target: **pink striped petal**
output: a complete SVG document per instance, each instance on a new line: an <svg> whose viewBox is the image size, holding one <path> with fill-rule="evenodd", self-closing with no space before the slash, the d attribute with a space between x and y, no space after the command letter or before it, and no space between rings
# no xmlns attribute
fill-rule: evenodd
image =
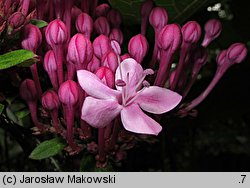
<svg viewBox="0 0 250 188"><path fill-rule="evenodd" d="M117 117L122 109L122 106L117 103L117 101L109 99L110 100L96 99L92 97L87 97L84 102L83 104L81 118L82 119L92 126L96 128L101 128L106 126L116 117Z"/></svg>
<svg viewBox="0 0 250 188"><path fill-rule="evenodd" d="M147 88L146 88L141 92L137 95L139 95L135 102L138 103L141 108L146 111L152 113L157 114L161 114L169 111L176 107L180 102L182 98L179 94L170 90L156 86L151 86Z"/></svg>
<svg viewBox="0 0 250 188"><path fill-rule="evenodd" d="M88 71L84 70L78 70L77 73L78 81L83 90L89 95L96 98L103 99L118 99L120 95L121 95L119 91L114 90L105 85L96 75Z"/></svg>
<svg viewBox="0 0 250 188"><path fill-rule="evenodd" d="M124 128L129 131L136 133L147 134L158 135L158 134L162 129L162 127L154 120L145 114L140 108L137 104L132 104L122 109L121 114L121 118Z"/></svg>

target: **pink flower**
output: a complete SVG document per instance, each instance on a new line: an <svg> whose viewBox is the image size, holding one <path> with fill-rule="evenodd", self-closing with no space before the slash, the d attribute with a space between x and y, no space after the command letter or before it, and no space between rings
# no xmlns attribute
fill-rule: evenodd
<svg viewBox="0 0 250 188"><path fill-rule="evenodd" d="M177 106L181 100L182 97L178 94L167 89L155 86L148 86L149 84L144 80L147 75L153 74L153 70L149 69L144 71L139 63L137 63L132 57L124 60L117 69L115 75L117 86L115 91L107 86L94 74L85 70L81 70L77 72L79 83L89 96L85 100L83 104L81 118L94 127L101 128L106 126L121 113L121 120L125 129L129 131L137 133L157 135L163 128L154 120L145 114L141 109L148 112L156 114L161 114L169 111ZM141 90L142 84L144 86Z"/></svg>

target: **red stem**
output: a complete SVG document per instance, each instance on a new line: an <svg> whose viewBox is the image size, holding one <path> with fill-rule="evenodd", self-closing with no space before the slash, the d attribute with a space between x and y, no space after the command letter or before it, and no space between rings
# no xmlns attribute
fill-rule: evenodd
<svg viewBox="0 0 250 188"><path fill-rule="evenodd" d="M106 161L105 144L105 141L104 143L105 139L104 138L105 128L99 128L98 131L98 144L99 160L102 164L103 163Z"/></svg>
<svg viewBox="0 0 250 188"><path fill-rule="evenodd" d="M156 60L157 62L158 48L158 42L157 44L158 38L158 33L159 33L155 28L155 40L153 53L151 62L150 63L149 67L153 69L155 68Z"/></svg>
<svg viewBox="0 0 250 188"><path fill-rule="evenodd" d="M171 86L171 90L175 90L179 80L180 80L181 74L183 74L183 70L185 62L185 61L187 54L188 50L186 49L189 47L184 44L182 48L180 53L180 57L179 62L176 69L176 72L173 82Z"/></svg>
<svg viewBox="0 0 250 188"><path fill-rule="evenodd" d="M37 116L37 105L36 101L30 101L29 103L28 101L28 106L31 114L31 118L36 127L40 130L43 130L44 128L42 124L42 123L39 122Z"/></svg>
<svg viewBox="0 0 250 188"><path fill-rule="evenodd" d="M49 72L49 77L52 85L55 91L59 90L58 89L58 85L57 72L55 71L51 72Z"/></svg>
<svg viewBox="0 0 250 188"><path fill-rule="evenodd" d="M67 65L67 80L74 80L75 72L75 65L69 62L65 65Z"/></svg>
<svg viewBox="0 0 250 188"><path fill-rule="evenodd" d="M50 114L52 119L53 126L58 134L60 131L59 123L58 116L58 109L56 109L51 111L50 110Z"/></svg>
<svg viewBox="0 0 250 188"><path fill-rule="evenodd" d="M30 66L31 71L33 79L35 83L38 94L39 99L40 98L42 94L42 91L39 79L37 68L37 64L34 64Z"/></svg>
<svg viewBox="0 0 250 188"><path fill-rule="evenodd" d="M75 107L73 106L68 106L64 105L64 111L66 115L65 116L66 120L67 128L66 138L69 145L73 150L76 149L77 146L76 145L74 142L73 138L74 130L74 117Z"/></svg>
<svg viewBox="0 0 250 188"><path fill-rule="evenodd" d="M217 68L216 74L215 75L213 79L205 90L196 98L185 108L186 111L190 111L191 110L197 106L205 99L215 86L221 78L225 72L228 68L230 66L225 66L227 67L221 67Z"/></svg>
<svg viewBox="0 0 250 188"><path fill-rule="evenodd" d="M170 50L161 50L161 54L160 65L155 81L154 85L158 86L163 87L169 75L171 67L172 59L173 61L173 53L170 52Z"/></svg>
<svg viewBox="0 0 250 188"><path fill-rule="evenodd" d="M57 45L54 50L57 63L57 73L59 85L60 85L64 82L63 67L63 45Z"/></svg>

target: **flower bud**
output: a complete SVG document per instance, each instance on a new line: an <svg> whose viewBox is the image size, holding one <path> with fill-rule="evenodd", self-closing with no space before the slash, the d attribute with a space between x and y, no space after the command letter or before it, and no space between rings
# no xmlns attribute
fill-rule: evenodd
<svg viewBox="0 0 250 188"><path fill-rule="evenodd" d="M59 109L60 105L60 102L57 94L55 94L57 93L51 90L50 90L46 92L42 95L41 103L42 102L43 107L47 110L51 111L57 109Z"/></svg>
<svg viewBox="0 0 250 188"><path fill-rule="evenodd" d="M64 44L66 42L67 42L69 35L68 37L68 32L66 27L64 23L59 19L55 19L54 21L50 22L46 29L45 34L47 43L52 47L52 46Z"/></svg>
<svg viewBox="0 0 250 188"><path fill-rule="evenodd" d="M91 43L89 39L82 34L81 34L77 33L79 34L74 35L71 39L68 46L68 60L73 63L77 65L82 65L80 66L86 67L88 62L92 59L93 53L93 48Z"/></svg>
<svg viewBox="0 0 250 188"><path fill-rule="evenodd" d="M219 36L222 30L222 26L220 21L216 19L210 19L205 25L204 30L205 28L205 34L202 44L202 46L206 47L207 46L212 42L210 41L212 41Z"/></svg>
<svg viewBox="0 0 250 188"><path fill-rule="evenodd" d="M114 88L115 80L114 76L114 72L110 69L107 67L103 66L99 68L96 72L96 74L104 84L111 88Z"/></svg>
<svg viewBox="0 0 250 188"><path fill-rule="evenodd" d="M109 22L113 28L119 28L122 22L122 16L120 12L117 10L113 9L109 11L107 15L107 18Z"/></svg>
<svg viewBox="0 0 250 188"><path fill-rule="evenodd" d="M14 32L19 30L24 25L25 21L25 16L20 12L15 12L15 13L11 15L8 19L7 24L7 33L8 35L12 35Z"/></svg>
<svg viewBox="0 0 250 188"><path fill-rule="evenodd" d="M94 54L93 57L91 61L89 63L87 67L87 70L93 73L95 73L97 69L101 66L101 62Z"/></svg>
<svg viewBox="0 0 250 188"><path fill-rule="evenodd" d="M224 63L228 61L227 56L227 50L223 50L217 55L216 60L218 66L222 66Z"/></svg>
<svg viewBox="0 0 250 188"><path fill-rule="evenodd" d="M94 27L97 34L103 34L107 36L109 35L110 31L110 26L108 21L106 17L100 17L96 19L94 23Z"/></svg>
<svg viewBox="0 0 250 188"><path fill-rule="evenodd" d="M120 56L121 62L125 60L126 59L127 59L132 57L127 53L123 54L121 57Z"/></svg>
<svg viewBox="0 0 250 188"><path fill-rule="evenodd" d="M59 100L65 105L68 106L74 106L78 101L78 88L77 84L74 81L70 80L65 81L67 82L62 83L58 91Z"/></svg>
<svg viewBox="0 0 250 188"><path fill-rule="evenodd" d="M117 41L113 40L111 40L111 47L116 54L119 55L121 54L121 49L120 45Z"/></svg>
<svg viewBox="0 0 250 188"><path fill-rule="evenodd" d="M30 24L28 24L24 27L23 34L23 39L21 43L21 44L23 48L34 52L35 54L38 48L41 44L42 40L42 35L38 27L34 25Z"/></svg>
<svg viewBox="0 0 250 188"><path fill-rule="evenodd" d="M87 14L86 13L82 13L77 17L76 22L76 28L78 32L83 34L89 38L90 38L91 34L93 30L93 21L91 17Z"/></svg>
<svg viewBox="0 0 250 188"><path fill-rule="evenodd" d="M233 44L228 48L227 53L227 57L229 60L230 61L236 63L240 63L246 58L247 54L247 49L244 44L240 43L235 43Z"/></svg>
<svg viewBox="0 0 250 188"><path fill-rule="evenodd" d="M45 54L44 59L44 68L46 72L53 72L57 71L57 66L54 52L52 51L54 50L50 50Z"/></svg>
<svg viewBox="0 0 250 188"><path fill-rule="evenodd" d="M96 7L96 12L95 13L97 17L106 16L107 16L108 11L109 13L110 7L108 4L104 3Z"/></svg>
<svg viewBox="0 0 250 188"><path fill-rule="evenodd" d="M111 40L115 40L121 45L123 42L123 35L122 31L118 28L113 28L110 33L109 35L109 39Z"/></svg>
<svg viewBox="0 0 250 188"><path fill-rule="evenodd" d="M20 88L20 95L22 99L28 102L37 100L38 96L35 84L33 80L29 79L26 79L21 83Z"/></svg>
<svg viewBox="0 0 250 188"><path fill-rule="evenodd" d="M207 23L206 23L204 28L207 36L212 38L216 38L220 35L222 28L221 22L219 20L215 19L209 19L211 20L207 21Z"/></svg>
<svg viewBox="0 0 250 188"><path fill-rule="evenodd" d="M168 20L168 15L165 9L166 8L160 7L157 7L153 8L151 12L149 17L149 21L153 28L158 31L160 30L167 24Z"/></svg>
<svg viewBox="0 0 250 188"><path fill-rule="evenodd" d="M172 51L176 51L179 48L182 41L181 31L180 27L176 24L169 24L171 25L166 25L160 32L158 38L158 47L164 50L171 48Z"/></svg>
<svg viewBox="0 0 250 188"><path fill-rule="evenodd" d="M147 40L144 35L140 34L137 35L131 38L128 45L128 49L129 53L133 59L134 58L138 63L141 63L143 59L146 55L149 47Z"/></svg>
<svg viewBox="0 0 250 188"><path fill-rule="evenodd" d="M82 13L81 8L80 10L77 6L73 6L71 12L71 16L73 24L74 23L79 15Z"/></svg>
<svg viewBox="0 0 250 188"><path fill-rule="evenodd" d="M197 43L201 36L201 29L199 24L195 21L190 21L188 22L183 26L181 30L182 30L182 33L183 41L187 43Z"/></svg>
<svg viewBox="0 0 250 188"><path fill-rule="evenodd" d="M98 38L97 36L93 42L94 53L100 60L102 57L102 56L112 49L111 46L111 44L109 38L104 35L99 35Z"/></svg>
<svg viewBox="0 0 250 188"><path fill-rule="evenodd" d="M113 51L109 51L111 52L108 52L103 56L101 62L103 67L104 66L105 66L109 68L114 72L115 72L118 66L118 61L117 54Z"/></svg>

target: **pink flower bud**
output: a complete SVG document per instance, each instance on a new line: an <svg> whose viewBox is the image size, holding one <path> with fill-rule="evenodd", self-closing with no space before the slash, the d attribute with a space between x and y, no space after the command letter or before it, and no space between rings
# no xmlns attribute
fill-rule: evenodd
<svg viewBox="0 0 250 188"><path fill-rule="evenodd" d="M87 70L93 73L95 73L97 69L101 66L101 62L94 54L93 57L91 61L89 63L87 67Z"/></svg>
<svg viewBox="0 0 250 188"><path fill-rule="evenodd" d="M110 33L109 35L109 39L111 40L115 40L121 45L123 42L123 35L122 31L118 28L113 28Z"/></svg>
<svg viewBox="0 0 250 188"><path fill-rule="evenodd" d="M159 31L160 30L167 24L168 20L168 15L165 9L166 8L160 7L156 7L154 8L153 8L151 12L149 17L149 21L152 26L154 29Z"/></svg>
<svg viewBox="0 0 250 188"><path fill-rule="evenodd" d="M96 7L96 12L95 13L97 17L106 16L107 16L108 11L109 13L110 7L108 4L104 3Z"/></svg>
<svg viewBox="0 0 250 188"><path fill-rule="evenodd" d="M120 12L117 10L113 9L109 11L107 15L107 18L112 27L117 28L119 28L122 22L122 16Z"/></svg>
<svg viewBox="0 0 250 188"><path fill-rule="evenodd" d="M106 17L100 17L96 19L94 23L94 27L97 34L103 34L107 36L109 35L110 31L110 26L108 21Z"/></svg>
<svg viewBox="0 0 250 188"><path fill-rule="evenodd" d="M120 58L121 58L121 62L125 60L126 59L131 58L131 56L127 53L123 54Z"/></svg>
<svg viewBox="0 0 250 188"><path fill-rule="evenodd" d="M247 49L245 45L241 43L235 43L233 44L228 48L227 53L227 57L229 60L230 61L236 63L240 63L246 58L247 54Z"/></svg>
<svg viewBox="0 0 250 188"><path fill-rule="evenodd" d="M51 111L57 109L59 109L60 105L60 102L57 94L55 94L57 93L51 90L50 90L46 92L42 95L42 100L41 100L43 107L47 110Z"/></svg>
<svg viewBox="0 0 250 188"><path fill-rule="evenodd" d="M77 84L74 81L70 80L65 81L67 82L62 83L58 91L59 100L65 105L68 106L74 106L78 101L78 88Z"/></svg>
<svg viewBox="0 0 250 188"><path fill-rule="evenodd" d="M171 51L175 51L179 48L182 41L181 31L180 27L176 24L169 24L171 25L166 25L160 32L158 38L158 47L164 50L166 50L170 48Z"/></svg>
<svg viewBox="0 0 250 188"><path fill-rule="evenodd" d="M222 26L220 21L216 19L210 19L205 25L204 30L205 28L205 34L202 44L204 47L208 46L213 40L219 36L222 30Z"/></svg>
<svg viewBox="0 0 250 188"><path fill-rule="evenodd" d="M50 22L46 29L45 34L47 43L52 47L56 45L60 45L66 43L68 39L68 32L66 27L64 23L59 19L55 19L54 21Z"/></svg>
<svg viewBox="0 0 250 188"><path fill-rule="evenodd" d="M23 34L23 39L21 43L21 44L23 48L34 52L35 54L38 48L41 44L42 40L42 35L39 29L39 28L34 25L30 24L28 24L24 27Z"/></svg>
<svg viewBox="0 0 250 188"><path fill-rule="evenodd" d="M149 47L147 40L144 35L140 34L137 35L131 38L128 45L128 49L129 53L133 59L134 58L138 63L141 63L143 59L146 55Z"/></svg>
<svg viewBox="0 0 250 188"><path fill-rule="evenodd" d="M91 43L89 39L82 34L77 33L79 34L74 35L71 39L68 46L68 60L73 63L77 66L82 66L85 69L88 63L92 58L93 54L93 48ZM78 69L80 67L76 68Z"/></svg>
<svg viewBox="0 0 250 188"><path fill-rule="evenodd" d="M104 35L99 35L98 38L97 36L93 42L94 53L100 60L102 57L102 56L112 49L111 46L111 44L109 38Z"/></svg>
<svg viewBox="0 0 250 188"><path fill-rule="evenodd" d="M227 57L227 50L223 50L217 55L216 60L218 66L222 66L226 61L226 64L228 60Z"/></svg>
<svg viewBox="0 0 250 188"><path fill-rule="evenodd" d="M75 21L80 14L82 13L81 8L80 10L77 6L73 6L71 12L71 14L72 22L76 22Z"/></svg>
<svg viewBox="0 0 250 188"><path fill-rule="evenodd" d="M200 40L201 34L201 29L199 24L195 21L190 21L188 22L183 26L181 30L182 30L182 34L183 40L184 41L187 43L194 43L198 42L199 38Z"/></svg>
<svg viewBox="0 0 250 188"><path fill-rule="evenodd" d="M23 81L20 86L20 95L22 99L28 102L32 101L36 101L38 97L37 91L36 88L34 81L30 79L27 79Z"/></svg>
<svg viewBox="0 0 250 188"><path fill-rule="evenodd" d="M117 54L113 51L109 51L111 52L107 52L102 58L101 63L102 61L102 66L105 66L109 68L114 72L115 72L118 66L118 61Z"/></svg>
<svg viewBox="0 0 250 188"><path fill-rule="evenodd" d="M96 74L104 84L111 88L114 88L115 80L114 76L114 72L110 69L108 67L102 66L104 67L100 67L96 72Z"/></svg>
<svg viewBox="0 0 250 188"><path fill-rule="evenodd" d="M50 50L45 54L44 59L44 68L46 72L56 72L57 70L57 66L54 52L52 51L54 50Z"/></svg>
<svg viewBox="0 0 250 188"><path fill-rule="evenodd" d="M8 28L7 29L7 33L8 35L12 35L14 32L19 30L24 25L25 21L25 16L20 12L15 12L15 13L11 15L8 19L7 24Z"/></svg>
<svg viewBox="0 0 250 188"><path fill-rule="evenodd" d="M119 55L121 54L121 49L120 45L117 41L113 40L111 40L111 47L116 54Z"/></svg>
<svg viewBox="0 0 250 188"><path fill-rule="evenodd" d="M56 61L55 55L53 51L54 50L52 50L48 51L45 55L44 59L44 63L43 65L46 72L48 73L49 77L54 89L57 91L58 90L58 86L57 71L57 66L58 68Z"/></svg>
<svg viewBox="0 0 250 188"><path fill-rule="evenodd" d="M91 17L87 14L86 13L82 13L77 17L76 22L76 28L78 32L83 34L89 38L90 38L91 34L93 30L93 21Z"/></svg>

